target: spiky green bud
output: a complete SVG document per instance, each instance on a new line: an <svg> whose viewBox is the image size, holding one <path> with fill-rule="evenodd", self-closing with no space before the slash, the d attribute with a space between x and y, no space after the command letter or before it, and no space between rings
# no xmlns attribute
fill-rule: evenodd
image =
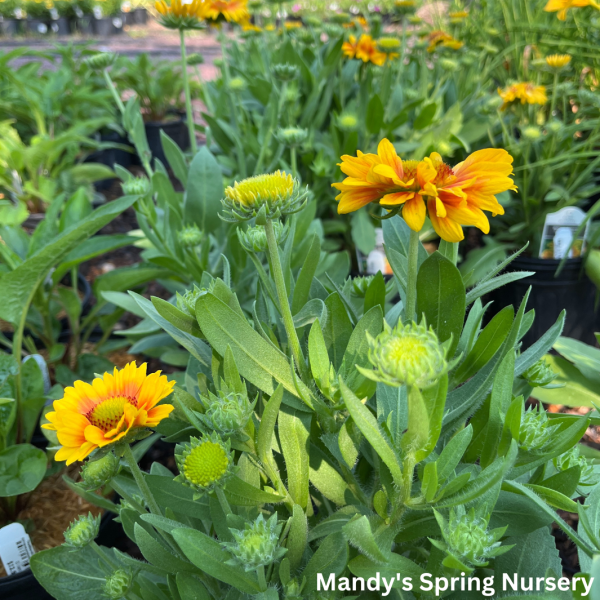
<svg viewBox="0 0 600 600"><path fill-rule="evenodd" d="M82 548L86 546L96 539L99 531L101 516L94 517L90 511L87 516L82 515L72 522L64 533L65 545L74 548Z"/></svg>
<svg viewBox="0 0 600 600"><path fill-rule="evenodd" d="M108 597L111 600L120 600L125 597L131 587L132 581L132 577L131 573L123 569L118 569L108 576L107 575L103 589L104 595Z"/></svg>
<svg viewBox="0 0 600 600"><path fill-rule="evenodd" d="M500 555L510 550L512 546L501 547L500 539L506 531L506 527L490 530L488 528L489 517L480 516L473 507L468 513L463 506L450 509L449 521L445 519L439 512L434 511L435 516L442 534L443 541L430 539L432 543L438 548L446 552L447 556L443 562L444 566L471 572L473 567L483 567L487 565L489 559Z"/></svg>
<svg viewBox="0 0 600 600"><path fill-rule="evenodd" d="M142 196L147 194L150 190L150 183L148 179L144 177L134 177L129 180L122 183L122 187L123 191L126 195L137 195Z"/></svg>
<svg viewBox="0 0 600 600"><path fill-rule="evenodd" d="M222 543L222 546L232 554L232 558L226 562L226 564L243 567L245 571L253 571L262 566L267 566L279 559L286 553L287 549L279 547L279 536L283 525L277 523L277 512L266 521L261 513L253 523L246 523L244 530L230 529L235 541Z"/></svg>
<svg viewBox="0 0 600 600"><path fill-rule="evenodd" d="M358 120L357 116L353 113L349 112L343 112L337 119L338 126L345 131L353 131L357 130L358 126Z"/></svg>
<svg viewBox="0 0 600 600"><path fill-rule="evenodd" d="M204 63L204 59L202 55L197 53L192 53L188 55L187 60L187 64L190 66L194 66L199 65Z"/></svg>
<svg viewBox="0 0 600 600"><path fill-rule="evenodd" d="M524 379L533 387L543 387L549 385L558 376L552 369L544 357L537 362L526 370L521 376Z"/></svg>
<svg viewBox="0 0 600 600"><path fill-rule="evenodd" d="M235 77L230 79L228 85L229 90L233 92L240 92L245 90L247 86L246 82L243 78L239 77Z"/></svg>
<svg viewBox="0 0 600 600"><path fill-rule="evenodd" d="M224 441L215 433L209 436L204 436L200 439L194 437L190 437L190 443L176 446L175 458L180 474L174 479L195 490L194 497L196 499L218 487L222 487L232 473L233 459L230 449L230 440Z"/></svg>
<svg viewBox="0 0 600 600"><path fill-rule="evenodd" d="M187 290L183 296L177 293L177 306L181 311L186 313L193 317L196 317L195 306L199 298L207 293L206 288L199 288L195 284L193 290Z"/></svg>
<svg viewBox="0 0 600 600"><path fill-rule="evenodd" d="M566 452L553 459L554 465L559 472L565 471L576 466L580 468L580 473L579 485L584 487L595 486L600 480L600 473L597 473L593 465L589 463L587 459L580 455L579 445L576 445Z"/></svg>
<svg viewBox="0 0 600 600"><path fill-rule="evenodd" d="M548 419L546 411L538 405L538 408L533 408L524 412L521 423L519 439L519 447L525 450L541 450L551 441L551 437L557 428L557 425L551 425Z"/></svg>
<svg viewBox="0 0 600 600"><path fill-rule="evenodd" d="M531 126L524 127L521 131L524 138L530 141L535 141L539 139L542 135L542 131L539 127L530 125Z"/></svg>
<svg viewBox="0 0 600 600"><path fill-rule="evenodd" d="M428 329L424 323L418 325L413 322L406 325L399 323L393 330L384 321L384 331L373 339L367 332L367 339L369 346L368 359L374 367L373 371L357 366L361 373L370 379L395 387L405 384L410 387L414 386L420 389L425 389L434 385L450 369L446 357L447 349L440 344L436 335L432 328Z"/></svg>
<svg viewBox="0 0 600 600"><path fill-rule="evenodd" d="M87 490L97 490L105 485L116 475L119 468L119 460L112 451L96 460L88 460L83 466L81 471L82 483Z"/></svg>
<svg viewBox="0 0 600 600"><path fill-rule="evenodd" d="M251 227L244 231L240 228L237 229L238 238L243 248L250 252L263 252L267 251L268 247L265 229L262 225ZM278 245L282 243L286 239L289 228L283 225L280 220L274 220L273 225L276 240Z"/></svg>
<svg viewBox="0 0 600 600"><path fill-rule="evenodd" d="M206 408L205 414L198 414L199 419L206 425L209 431L215 431L221 435L225 436L229 436L245 428L252 415L256 401L251 404L246 395L232 391L227 393L220 391L217 397L211 393L208 399L201 399Z"/></svg>
<svg viewBox="0 0 600 600"><path fill-rule="evenodd" d="M297 78L299 74L299 68L295 65L287 63L280 63L272 66L272 73L275 78L281 81L291 81Z"/></svg>
<svg viewBox="0 0 600 600"><path fill-rule="evenodd" d="M117 57L115 53L109 52L100 52L86 58L84 62L93 70L103 70L113 65Z"/></svg>
<svg viewBox="0 0 600 600"><path fill-rule="evenodd" d="M184 228L178 232L178 239L180 243L183 247L190 248L198 246L202 242L203 234L200 230L196 225L192 225Z"/></svg>
<svg viewBox="0 0 600 600"><path fill-rule="evenodd" d="M305 142L308 136L308 132L306 129L295 127L288 127L284 128L280 128L275 135L279 142L289 147L296 147Z"/></svg>
<svg viewBox="0 0 600 600"><path fill-rule="evenodd" d="M448 58L441 58L439 61L440 66L445 70L443 71L452 72L456 71L459 67L459 63L456 61L452 59Z"/></svg>

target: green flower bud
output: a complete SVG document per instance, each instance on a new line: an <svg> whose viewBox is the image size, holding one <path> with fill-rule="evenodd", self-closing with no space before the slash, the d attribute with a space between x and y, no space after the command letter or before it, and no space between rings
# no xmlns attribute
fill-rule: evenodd
<svg viewBox="0 0 600 600"><path fill-rule="evenodd" d="M340 25L333 23L325 23L323 26L323 30L330 38L334 38L338 37L342 35L344 31Z"/></svg>
<svg viewBox="0 0 600 600"><path fill-rule="evenodd" d="M566 452L553 459L554 465L559 472L565 471L573 467L579 467L581 472L579 481L579 485L586 487L595 486L600 480L600 473L597 473L592 464L590 464L586 458L580 455L579 445L576 445Z"/></svg>
<svg viewBox="0 0 600 600"><path fill-rule="evenodd" d="M218 68L222 68L223 66L223 61L222 57L218 57L214 59L213 60L213 65Z"/></svg>
<svg viewBox="0 0 600 600"><path fill-rule="evenodd" d="M536 141L541 137L542 133L539 127L535 126L527 126L522 129L521 132L524 138L531 141Z"/></svg>
<svg viewBox="0 0 600 600"><path fill-rule="evenodd" d="M238 227L237 233L239 240L243 248L250 252L266 252L268 248L266 233L263 226L258 225L249 228L245 231ZM289 228L283 225L278 219L272 222L276 240L279 246L286 238Z"/></svg>
<svg viewBox="0 0 600 600"><path fill-rule="evenodd" d="M97 490L105 485L116 475L119 468L119 460L112 451L96 460L89 460L82 466L81 474L83 486L88 490Z"/></svg>
<svg viewBox="0 0 600 600"><path fill-rule="evenodd" d="M440 344L436 335L432 328L427 329L425 324L418 325L413 322L406 325L399 323L393 330L384 322L384 331L373 339L367 332L367 339L369 346L369 360L376 370L372 371L357 366L361 373L372 380L382 382L390 386L397 387L401 385L413 386L423 389L433 386L450 369L446 357L447 349Z"/></svg>
<svg viewBox="0 0 600 600"><path fill-rule="evenodd" d="M542 358L537 362L526 370L521 376L522 378L526 380L531 387L543 387L549 385L557 376L557 375L548 364L546 359Z"/></svg>
<svg viewBox="0 0 600 600"><path fill-rule="evenodd" d="M314 43L314 36L310 29L298 29L295 36L302 44L308 45Z"/></svg>
<svg viewBox="0 0 600 600"><path fill-rule="evenodd" d="M150 190L150 183L148 179L144 177L134 177L127 181L122 182L122 188L125 195L137 195L142 196L147 194Z"/></svg>
<svg viewBox="0 0 600 600"><path fill-rule="evenodd" d="M401 43L399 39L394 37L382 37L377 40L377 46L380 51L387 54L399 54L401 50Z"/></svg>
<svg viewBox="0 0 600 600"><path fill-rule="evenodd" d="M423 23L423 19L420 17L416 15L412 15L408 17L408 21L413 25L419 25Z"/></svg>
<svg viewBox="0 0 600 600"><path fill-rule="evenodd" d="M335 13L330 16L330 21L339 24L343 24L348 23L351 21L352 17L347 13L341 12L343 13Z"/></svg>
<svg viewBox="0 0 600 600"><path fill-rule="evenodd" d="M563 127L563 123L557 120L552 120L547 123L546 126L547 131L551 132L552 133L556 133L560 131Z"/></svg>
<svg viewBox="0 0 600 600"><path fill-rule="evenodd" d="M557 425L550 425L546 412L539 406L528 410L524 413L522 418L519 439L519 447L525 450L541 450L549 442L552 435L557 428Z"/></svg>
<svg viewBox="0 0 600 600"><path fill-rule="evenodd" d="M192 225L183 229L178 232L178 239L180 243L183 247L190 248L198 246L202 242L203 234L196 225Z"/></svg>
<svg viewBox="0 0 600 600"><path fill-rule="evenodd" d="M405 97L406 95L407 100L415 100L419 97L419 92L415 89L411 87L409 87L404 90Z"/></svg>
<svg viewBox="0 0 600 600"><path fill-rule="evenodd" d="M121 600L128 592L132 583L132 577L131 573L122 569L118 569L108 576L107 575L103 589L104 594L111 600Z"/></svg>
<svg viewBox="0 0 600 600"><path fill-rule="evenodd" d="M295 79L299 76L299 68L295 65L287 63L280 63L272 66L272 73L275 78L281 81L291 81Z"/></svg>
<svg viewBox="0 0 600 600"><path fill-rule="evenodd" d="M252 524L246 523L244 530L230 529L235 541L221 544L234 556L224 564L243 567L245 571L253 571L262 566L267 566L279 559L286 553L287 549L279 547L279 536L283 525L277 523L277 513L275 513L266 521L261 513Z"/></svg>
<svg viewBox="0 0 600 600"><path fill-rule="evenodd" d="M200 439L191 436L189 444L180 445L176 446L175 458L180 474L174 479L194 490L194 499L200 498L204 493L211 492L217 487L222 487L232 473L233 458L230 451L230 440L224 441L214 432L211 436L205 436Z"/></svg>
<svg viewBox="0 0 600 600"><path fill-rule="evenodd" d="M101 516L94 517L90 511L87 516L82 515L72 522L64 533L65 545L74 548L82 548L94 541L98 534L100 524Z"/></svg>
<svg viewBox="0 0 600 600"><path fill-rule="evenodd" d="M356 115L349 112L345 112L338 116L337 121L339 128L345 131L356 131L358 127L358 119Z"/></svg>
<svg viewBox="0 0 600 600"><path fill-rule="evenodd" d="M456 61L452 59L448 58L442 58L438 61L440 65L445 71L452 72L456 71L459 67L459 63Z"/></svg>
<svg viewBox="0 0 600 600"><path fill-rule="evenodd" d="M320 18L316 16L312 15L309 15L304 18L305 23L311 27L320 27L321 23L322 23Z"/></svg>
<svg viewBox="0 0 600 600"><path fill-rule="evenodd" d="M274 173L254 176L226 188L225 197L222 201L224 208L224 214L220 217L226 221L232 222L251 219L261 214L261 219L277 219L283 216L299 212L304 206L309 195L308 188L301 188L298 180L284 172L278 171Z"/></svg>
<svg viewBox="0 0 600 600"><path fill-rule="evenodd" d="M208 290L204 288L200 288L194 285L194 288L185 292L186 293L182 296L177 292L177 306L181 311L186 313L193 317L196 315L195 308L196 303L199 298L207 293Z"/></svg>
<svg viewBox="0 0 600 600"><path fill-rule="evenodd" d="M394 4L394 8L396 13L400 15L406 15L414 13L417 7L415 0L397 0Z"/></svg>
<svg viewBox="0 0 600 600"><path fill-rule="evenodd" d="M303 586L295 578L289 581L285 587L284 600L305 600L305 596L302 594L302 590Z"/></svg>
<svg viewBox="0 0 600 600"><path fill-rule="evenodd" d="M256 402L250 403L246 395L234 392L224 393L220 391L218 397L211 393L209 399L201 399L206 408L205 414L198 414L199 419L206 425L209 431L214 431L224 436L229 436L234 434L245 428L252 415Z"/></svg>
<svg viewBox="0 0 600 600"><path fill-rule="evenodd" d="M367 290L369 286L373 280L375 276L371 275L372 276L355 277L352 281L352 294L357 297L364 298Z"/></svg>
<svg viewBox="0 0 600 600"><path fill-rule="evenodd" d="M187 64L190 66L194 66L199 65L204 63L204 59L202 55L198 53L193 53L187 56Z"/></svg>
<svg viewBox="0 0 600 600"><path fill-rule="evenodd" d="M116 60L117 56L115 53L109 52L100 52L86 58L84 62L93 70L103 70L113 65Z"/></svg>
<svg viewBox="0 0 600 600"><path fill-rule="evenodd" d="M241 92L245 90L247 86L246 81L240 77L236 77L229 80L229 90L233 92Z"/></svg>
<svg viewBox="0 0 600 600"><path fill-rule="evenodd" d="M487 565L489 559L509 551L513 546L501 547L500 539L506 531L506 527L488 531L488 525L489 517L485 518L477 514L474 508L467 513L463 506L450 510L449 520L447 522L442 515L436 511L434 512L442 533L443 542L431 540L435 546L447 552L454 560L449 566L460 568L464 567L468 570L472 570L471 567L483 567ZM443 564L449 564L446 559Z"/></svg>
<svg viewBox="0 0 600 600"><path fill-rule="evenodd" d="M276 135L279 142L290 147L295 147L300 146L304 142L305 142L308 136L308 130L296 127L288 127L279 129Z"/></svg>
<svg viewBox="0 0 600 600"><path fill-rule="evenodd" d="M452 149L449 143L443 140L437 142L437 147L440 153L445 156L449 155L451 153Z"/></svg>

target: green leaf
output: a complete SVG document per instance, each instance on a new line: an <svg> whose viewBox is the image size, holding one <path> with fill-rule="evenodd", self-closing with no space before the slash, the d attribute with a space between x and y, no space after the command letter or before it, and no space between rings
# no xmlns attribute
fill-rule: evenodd
<svg viewBox="0 0 600 600"><path fill-rule="evenodd" d="M224 492L229 503L238 506L258 506L264 504L273 504L285 501L283 497L267 492L256 487L234 475L233 477L228 480Z"/></svg>
<svg viewBox="0 0 600 600"><path fill-rule="evenodd" d="M278 419L280 444L286 464L286 470L288 479L287 486L294 503L305 509L309 500L309 456L310 450L309 443L311 420L311 415L284 406L280 411Z"/></svg>
<svg viewBox="0 0 600 600"><path fill-rule="evenodd" d="M381 576L388 580L395 580L393 588L401 588L401 582L395 578L399 572L404 579L410 577L414 582L418 581L424 570L414 562L407 558L398 554L392 553L388 558L386 564L382 565L375 563L364 556L358 556L352 559L349 563L349 568L353 575L357 577L362 577L365 581L379 572Z"/></svg>
<svg viewBox="0 0 600 600"><path fill-rule="evenodd" d="M135 540L144 558L153 565L175 573L180 572L185 572L198 573L198 569L194 565L175 556L166 546L151 535L141 526L135 522L134 527Z"/></svg>
<svg viewBox="0 0 600 600"><path fill-rule="evenodd" d="M145 480L157 502L161 506L168 506L176 513L196 518L206 519L210 517L208 502L205 498L194 500L194 493L192 489L167 477L160 475L146 475Z"/></svg>
<svg viewBox="0 0 600 600"><path fill-rule="evenodd" d="M199 578L187 573L181 572L176 575L177 590L181 600L211 600L211 596L206 589L204 585Z"/></svg>
<svg viewBox="0 0 600 600"><path fill-rule="evenodd" d="M441 343L452 337L452 345L448 354L452 357L458 344L462 330L466 310L464 285L460 273L453 263L438 252L434 252L420 267L417 278L417 312L418 320L424 314L428 325L433 327Z"/></svg>
<svg viewBox="0 0 600 600"><path fill-rule="evenodd" d="M596 485L590 494L586 499L584 505L579 511L580 512L578 532L582 539L589 547L594 548L596 554L600 549L597 543L600 532L600 486ZM592 566L592 558L579 548L578 553L581 571L589 573ZM583 517L580 513L584 513Z"/></svg>
<svg viewBox="0 0 600 600"><path fill-rule="evenodd" d="M473 433L472 425L469 424L466 428L457 433L445 446L440 455L437 461L438 480L444 481L452 474L460 462L472 439Z"/></svg>
<svg viewBox="0 0 600 600"><path fill-rule="evenodd" d="M225 564L230 558L230 554L222 548L219 542L198 531L186 528L173 531L173 537L190 562L209 575L248 594L256 594L260 589L256 575L245 571L239 568Z"/></svg>
<svg viewBox="0 0 600 600"><path fill-rule="evenodd" d="M103 590L106 579L106 573L100 565L98 556L90 546L75 550L66 546L59 546L54 548L38 552L31 557L30 563L31 569L35 577L50 595L61 600L107 600Z"/></svg>
<svg viewBox="0 0 600 600"><path fill-rule="evenodd" d="M183 186L185 188L187 187L188 169L185 157L179 145L176 143L161 129L160 131L161 143L166 159L174 174Z"/></svg>
<svg viewBox="0 0 600 600"><path fill-rule="evenodd" d="M281 384L272 395L270 399L265 405L258 432L257 450L260 460L266 463L270 463L271 454L272 440L279 410L283 397L283 389Z"/></svg>
<svg viewBox="0 0 600 600"><path fill-rule="evenodd" d="M335 369L339 369L348 343L353 331L352 324L347 312L346 308L339 294L335 292L328 296L325 302L327 309L328 318L326 323L322 324L322 328L325 344L328 350L330 360L333 364Z"/></svg>
<svg viewBox="0 0 600 600"><path fill-rule="evenodd" d="M338 469L332 465L327 457L318 447L311 444L309 476L311 484L326 498L331 501L340 506L358 502L339 473Z"/></svg>
<svg viewBox="0 0 600 600"><path fill-rule="evenodd" d="M419 114L414 121L413 126L414 130L419 130L423 129L427 127L432 123L434 118L437 111L437 106L435 103L431 103L424 106Z"/></svg>
<svg viewBox="0 0 600 600"><path fill-rule="evenodd" d="M386 557L381 551L373 534L369 520L366 516L357 516L342 527L342 531L347 541L364 555L372 561L378 564L384 564L388 561Z"/></svg>
<svg viewBox="0 0 600 600"><path fill-rule="evenodd" d="M526 484L526 486L534 492L548 504L557 509L569 512L576 513L578 504L563 494L555 490L544 487L540 485Z"/></svg>
<svg viewBox="0 0 600 600"><path fill-rule="evenodd" d="M360 430L376 452L389 469L395 482L399 485L402 479L402 475L401 468L395 453L384 437L375 418L368 409L355 395L340 378L340 387L346 406L356 425Z"/></svg>
<svg viewBox="0 0 600 600"><path fill-rule="evenodd" d="M175 327L180 330L195 337L202 337L202 333L195 318L180 310L175 306L169 302L158 297L152 296L151 301L159 315L165 319Z"/></svg>
<svg viewBox="0 0 600 600"><path fill-rule="evenodd" d="M46 474L47 462L46 454L41 450L29 444L17 444L0 451L0 497L13 497L33 491L40 483Z"/></svg>
<svg viewBox="0 0 600 600"><path fill-rule="evenodd" d="M136 198L129 196L124 196L97 209L84 219L64 231L51 242L45 246L43 252L33 255L15 269L5 274L0 277L0 318L15 324L26 316L28 308L39 285L47 275L51 268L57 264L70 252L86 239L111 221L118 215L132 205Z"/></svg>
<svg viewBox="0 0 600 600"><path fill-rule="evenodd" d="M509 526L504 535L509 536L522 535L533 532L537 529L550 525L554 519L551 516L539 510L535 504L527 497L501 490L491 516L489 525L490 529Z"/></svg>
<svg viewBox="0 0 600 600"><path fill-rule="evenodd" d="M453 381L459 383L465 381L474 375L486 365L503 344L509 332L514 319L514 308L511 306L507 306L498 313L483 330L469 353L456 370L453 376Z"/></svg>
<svg viewBox="0 0 600 600"><path fill-rule="evenodd" d="M366 256L375 248L376 240L375 228L369 215L367 208L362 208L353 213L351 219L351 233L352 239L357 249Z"/></svg>
<svg viewBox="0 0 600 600"><path fill-rule="evenodd" d="M221 207L221 200L224 195L222 175L218 162L204 145L192 160L189 171L186 192L184 198L184 217L187 222L194 223L204 232L213 232L219 228L221 224L218 214Z"/></svg>
<svg viewBox="0 0 600 600"><path fill-rule="evenodd" d="M290 528L287 540L287 546L288 550L286 557L289 562L291 571L294 572L301 564L308 539L308 524L306 515L300 506L295 504L293 508L293 513L290 518L291 522Z"/></svg>
<svg viewBox="0 0 600 600"><path fill-rule="evenodd" d="M323 540L303 571L303 575L306 579L306 585L302 593L306 594L317 590L317 576L321 575L326 581L331 573L338 577L346 567L348 560L349 553L347 544L342 533L338 532L329 535Z"/></svg>
<svg viewBox="0 0 600 600"><path fill-rule="evenodd" d="M320 240L318 236L314 234L312 242L302 267L298 276L294 290L291 308L292 315L296 315L308 301L311 285L315 275L320 259Z"/></svg>

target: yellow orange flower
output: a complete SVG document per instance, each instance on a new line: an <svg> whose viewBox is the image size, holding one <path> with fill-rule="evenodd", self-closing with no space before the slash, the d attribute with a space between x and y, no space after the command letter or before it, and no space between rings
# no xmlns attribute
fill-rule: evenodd
<svg viewBox="0 0 600 600"><path fill-rule="evenodd" d="M381 66L385 63L386 58L386 54L378 50L375 42L368 34L362 34L357 41L355 36L351 35L349 37L349 41L342 44L342 49L345 55L349 58L354 58L359 59L366 63L369 62Z"/></svg>
<svg viewBox="0 0 600 600"><path fill-rule="evenodd" d="M529 82L521 82L509 86L503 89L498 88L498 93L504 102L502 109L505 109L509 104L518 100L522 104L537 104L544 105L547 101L546 89L545 86L538 86Z"/></svg>
<svg viewBox="0 0 600 600"><path fill-rule="evenodd" d="M450 12L449 15L450 19L461 20L467 18L469 14L467 10L463 10L461 11Z"/></svg>
<svg viewBox="0 0 600 600"><path fill-rule="evenodd" d="M550 55L545 58L547 65L552 68L557 70L562 68L566 66L570 63L572 59L571 55L567 54L553 54L555 55Z"/></svg>
<svg viewBox="0 0 600 600"><path fill-rule="evenodd" d="M248 21L241 23L242 31L247 32L262 32L262 28L258 26L253 24L249 21Z"/></svg>
<svg viewBox="0 0 600 600"><path fill-rule="evenodd" d="M302 22L298 21L286 21L285 24L285 29L290 30L303 27L302 26Z"/></svg>
<svg viewBox="0 0 600 600"><path fill-rule="evenodd" d="M54 412L46 414L49 423L41 427L56 432L61 447L56 456L56 461L66 461L67 465L84 459L95 449L104 447L120 440L133 430L156 426L171 413L174 407L168 404L156 405L171 393L175 382L168 382L167 377L157 372L146 376L146 363L138 367L132 362L119 371L115 368L113 374L105 373L103 377L94 379L91 384L76 380L73 387L65 388L64 397L53 403Z"/></svg>
<svg viewBox="0 0 600 600"><path fill-rule="evenodd" d="M247 22L250 18L250 16L247 5L247 0L204 0L202 3L202 17L208 21L219 22L224 20L228 22L241 23Z"/></svg>
<svg viewBox="0 0 600 600"><path fill-rule="evenodd" d="M549 0L544 9L547 12L558 12L558 19L562 21L566 20L568 10L572 8L581 8L589 6L600 9L600 6L593 0Z"/></svg>
<svg viewBox="0 0 600 600"><path fill-rule="evenodd" d="M172 29L195 29L200 27L200 21L202 18L203 0L193 0L189 3L185 3L180 0L171 0L170 5L163 0L156 0L155 7L159 15L158 20L164 27Z"/></svg>
<svg viewBox="0 0 600 600"><path fill-rule="evenodd" d="M441 46L456 50L460 49L464 44L447 33L441 30L431 31L428 37L429 44L427 49L430 53L435 51L440 46Z"/></svg>
<svg viewBox="0 0 600 600"><path fill-rule="evenodd" d="M504 213L504 209L495 198L496 194L516 188L511 178L513 158L503 149L488 149L475 152L464 161L452 168L444 163L439 153L434 153L420 161L402 161L398 156L394 147L386 138L379 143L377 154L364 154L358 150L356 157L344 155L339 165L343 173L347 175L343 182L332 185L340 191L338 197L338 213L343 214L355 211L370 203L377 203L389 210L402 209L402 216L412 230L421 231L427 213L435 230L442 239L452 242L463 240L462 224L476 226L485 233L489 233L489 221L483 210L491 212L493 216Z"/></svg>
<svg viewBox="0 0 600 600"><path fill-rule="evenodd" d="M356 21L357 25L361 27L363 30L368 31L369 27L367 20L362 16L357 16Z"/></svg>

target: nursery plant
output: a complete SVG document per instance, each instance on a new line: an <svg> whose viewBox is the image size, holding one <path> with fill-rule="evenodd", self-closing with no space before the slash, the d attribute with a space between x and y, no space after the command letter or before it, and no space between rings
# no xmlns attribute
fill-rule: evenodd
<svg viewBox="0 0 600 600"><path fill-rule="evenodd" d="M72 320L77 317L79 297L69 288L56 288L51 279L51 272L56 268L66 274L65 264L75 266L94 252L87 239L133 203L134 198L125 197L76 219L72 205L68 216L74 219L69 223L48 218L28 240L21 230L2 227L0 249L3 269L0 273L0 319L12 325L12 340L8 344L5 335L0 340L6 347L0 354L0 471L0 519L3 524L17 519L27 494L36 488L47 474L48 458L46 452L30 444L46 399L62 395L62 386L50 387L47 364L31 340L25 337L32 318L31 310L37 304L41 309L48 308L48 296L54 291ZM48 356L51 361L60 350L54 345L49 350Z"/></svg>
<svg viewBox="0 0 600 600"><path fill-rule="evenodd" d="M45 427L57 435L60 460L84 460L83 487L91 490L109 483L120 494L119 519L145 560L96 545L96 524L84 515L65 533L65 545L33 556L32 572L57 599L87 598L254 599L370 598L366 583L378 573L392 598L480 597L486 577L518 571L519 577L561 577L561 565L549 527L553 521L579 547L582 568L589 574L597 547L597 476L575 449L591 421L588 416L552 415L527 403L532 387L552 385L554 374L541 359L560 336L564 315L530 348L521 352L520 341L534 320L525 298L519 307L506 307L484 327L484 294L523 274L499 274L510 259L469 290L455 264L463 224L490 227L483 210L498 213L496 195L512 187L512 158L504 150L479 150L452 168L437 153L417 161L402 161L386 139L376 153L341 157L346 180L338 184L339 212L385 209L384 238L398 296L392 299L381 275L342 282L314 279L321 257L319 237L314 234L302 265L292 267L293 232L307 207L308 191L293 175L277 171L241 180L224 191L220 217L239 226L244 251L269 258L255 276L260 280L251 314L242 307L227 277L206 277L198 288L185 294L177 306L131 293L137 305L190 353L184 385L172 388L166 377L132 366L66 390L64 398L55 402ZM148 473L140 471L131 446L154 429L175 445L177 474L155 462ZM439 250L428 255L418 239L427 214L442 240ZM579 531L572 529L556 510L579 513ZM455 577L470 588L441 589L443 577ZM573 499L588 494L587 510ZM547 589L543 598L563 598Z"/></svg>

